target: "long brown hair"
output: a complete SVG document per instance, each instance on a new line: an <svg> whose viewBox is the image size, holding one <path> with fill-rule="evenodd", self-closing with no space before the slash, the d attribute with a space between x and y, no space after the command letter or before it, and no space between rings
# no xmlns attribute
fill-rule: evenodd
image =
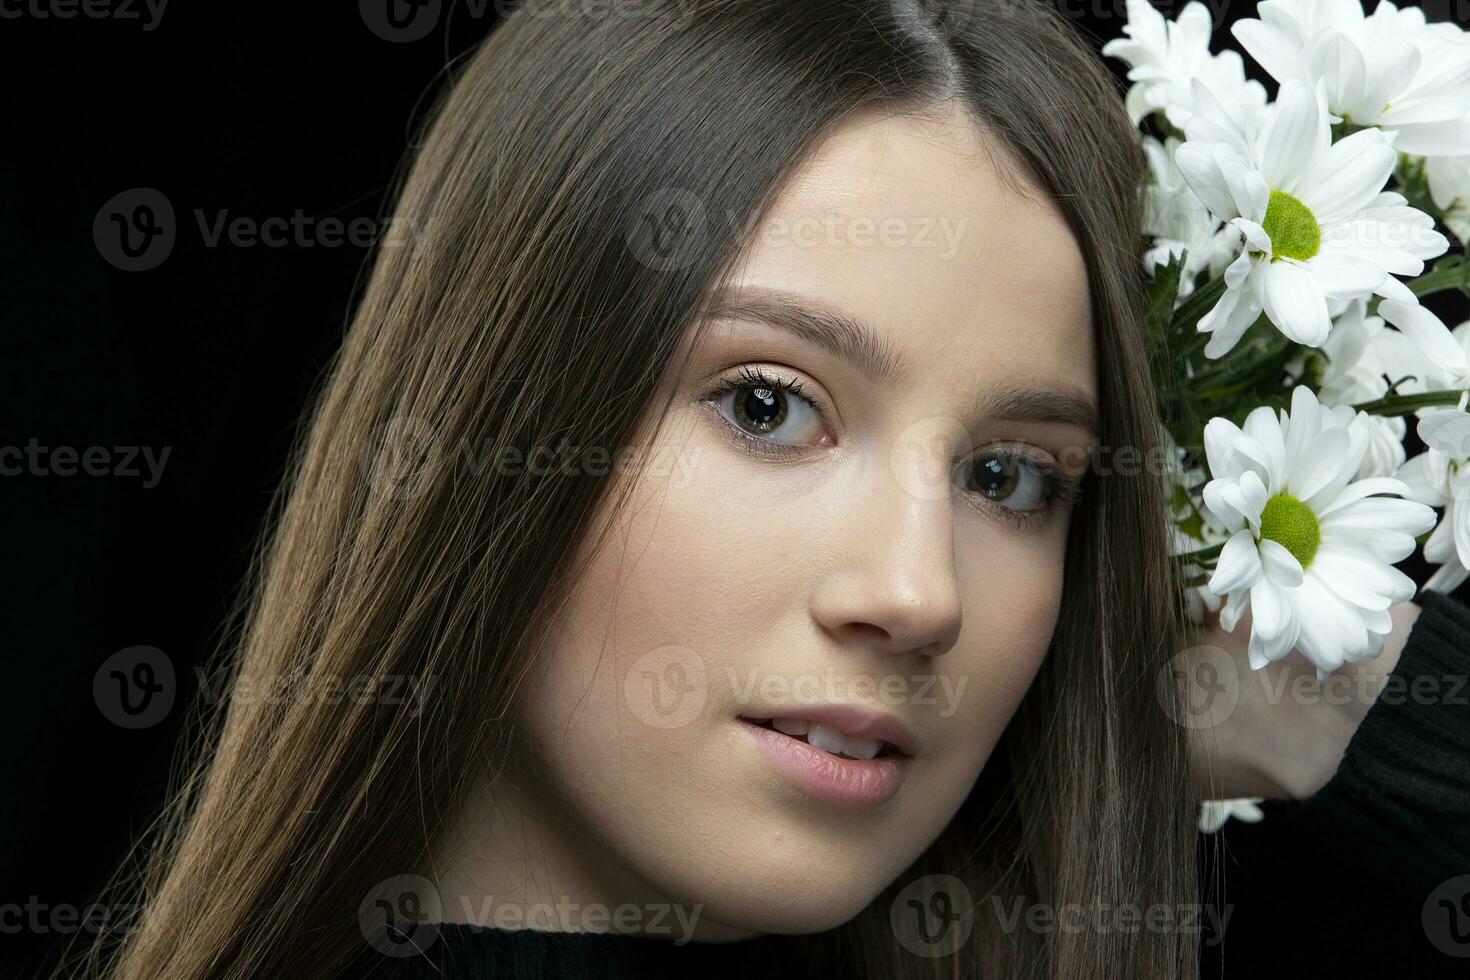
<svg viewBox="0 0 1470 980"><path fill-rule="evenodd" d="M836 126L866 110L921 111L956 101L1067 218L1087 263L1095 326L1102 443L1151 449L1157 425L1140 312L1140 154L1114 82L1063 17L1032 0L644 0L621 12L617 3L516 10L458 70L414 156L395 211L401 244L380 248L353 321L300 441L245 601L238 635L223 652L240 682L405 676L435 680L422 712L352 699L226 699L192 743L187 773L149 844L147 865L119 885L144 903L143 919L118 943L95 949L91 966L121 980L334 976L363 950L358 905L383 879L417 869L469 787L508 752L517 687L536 651L536 626L575 583L595 515L618 505L608 476L469 472L458 447L626 446L667 407L657 395L704 300L740 251L749 225L796 167ZM1155 698L1155 677L1175 645L1162 494L1156 479L1093 476L1071 522L1060 620L1045 664L970 798L944 835L886 895L846 926L798 941L818 972L858 976L1177 977L1195 973L1197 940L1187 932L1003 929L987 901L1120 906L1197 901L1183 739ZM890 901L907 880L935 871L959 877L979 900L974 937L952 957L926 960L901 949L887 920Z"/></svg>

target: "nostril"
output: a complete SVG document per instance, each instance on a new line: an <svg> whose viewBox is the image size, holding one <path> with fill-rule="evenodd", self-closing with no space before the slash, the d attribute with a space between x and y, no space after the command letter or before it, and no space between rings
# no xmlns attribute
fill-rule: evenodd
<svg viewBox="0 0 1470 980"><path fill-rule="evenodd" d="M875 624L866 622L853 622L845 625L845 630L858 637L867 636L885 642L891 640L891 634L883 628Z"/></svg>

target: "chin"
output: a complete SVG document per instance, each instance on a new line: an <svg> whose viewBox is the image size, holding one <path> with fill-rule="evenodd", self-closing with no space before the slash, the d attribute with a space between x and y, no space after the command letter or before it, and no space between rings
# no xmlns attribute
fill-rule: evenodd
<svg viewBox="0 0 1470 980"><path fill-rule="evenodd" d="M826 931L847 923L872 903L912 860L891 850L896 842L890 836L879 849L872 838L857 834L843 840L822 829L785 822L717 845L723 852L716 859L706 855L690 879L665 890L665 894L683 894L689 907L699 906L701 922L747 933L798 935ZM884 849L895 857L885 860Z"/></svg>

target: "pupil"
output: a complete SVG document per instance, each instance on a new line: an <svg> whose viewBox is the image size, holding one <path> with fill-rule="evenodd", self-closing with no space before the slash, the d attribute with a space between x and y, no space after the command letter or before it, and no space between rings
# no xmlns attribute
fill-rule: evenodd
<svg viewBox="0 0 1470 980"><path fill-rule="evenodd" d="M779 425L786 413L784 402L777 392L765 387L746 388L747 392L743 398L737 399L736 407L742 423L747 423L758 431L767 432Z"/></svg>
<svg viewBox="0 0 1470 980"><path fill-rule="evenodd" d="M993 456L979 461L972 473L973 488L982 492L993 499L1003 499L1011 494L1017 479L1014 465L1008 465L1008 461Z"/></svg>

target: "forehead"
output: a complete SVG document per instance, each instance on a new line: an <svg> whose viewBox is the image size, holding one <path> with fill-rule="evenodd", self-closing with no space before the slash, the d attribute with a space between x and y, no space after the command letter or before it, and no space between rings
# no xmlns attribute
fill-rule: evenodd
<svg viewBox="0 0 1470 980"><path fill-rule="evenodd" d="M969 394L988 379L1064 385L1095 394L1091 308L1084 261L1066 220L1021 171L1007 182L997 169L1005 157L967 117L957 111L943 116L873 115L856 119L833 134L805 163L762 216L730 284L736 288L765 287L796 293L844 310L889 338L920 383L952 385Z"/></svg>

